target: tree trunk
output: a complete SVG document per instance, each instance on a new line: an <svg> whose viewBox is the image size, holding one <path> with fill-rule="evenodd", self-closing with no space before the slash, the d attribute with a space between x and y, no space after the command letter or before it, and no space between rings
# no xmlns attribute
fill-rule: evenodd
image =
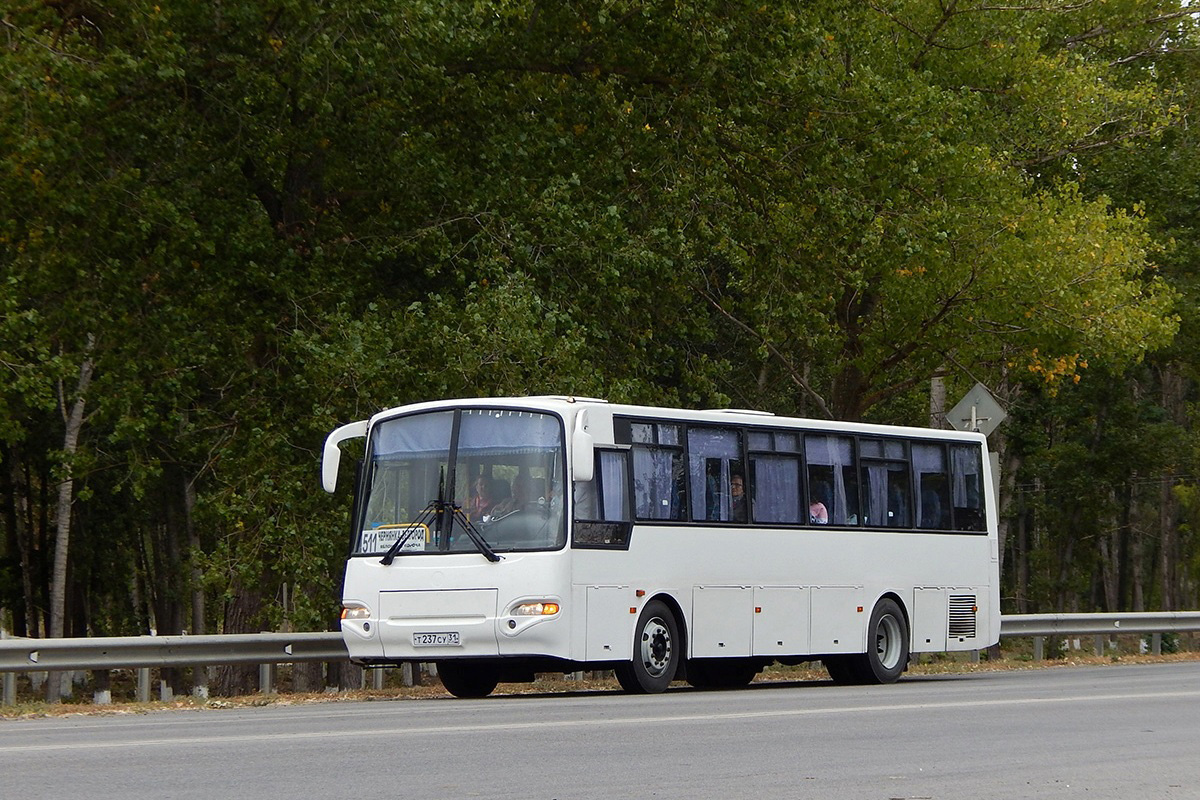
<svg viewBox="0 0 1200 800"><path fill-rule="evenodd" d="M1028 518L1026 513L1020 510L1016 516L1017 536L1013 554L1015 563L1012 568L1016 571L1015 579L1016 613L1021 614L1030 613L1029 597L1030 585L1030 564Z"/></svg>
<svg viewBox="0 0 1200 800"><path fill-rule="evenodd" d="M936 429L946 429L945 421L947 396L946 392L945 379L939 375L930 379L929 402L929 427Z"/></svg>
<svg viewBox="0 0 1200 800"><path fill-rule="evenodd" d="M191 605L190 618L191 631L193 635L204 635L206 631L205 612L205 600L201 562L201 544L198 530L195 525L193 516L196 499L195 481L185 479L182 486L183 496L184 525L188 543L188 560L189 564ZM196 665L193 669L193 694L203 697L208 696L208 667Z"/></svg>
<svg viewBox="0 0 1200 800"><path fill-rule="evenodd" d="M1160 544L1158 554L1158 567L1161 595L1161 606L1163 610L1179 610L1188 606L1183 605L1185 591L1181 581L1187 580L1180 566L1182 562L1178 526L1178 505L1173 489L1173 478L1163 477L1161 483L1158 526L1160 530ZM1162 406L1171 421L1182 430L1190 430L1186 386L1184 377L1175 364L1168 364L1159 368L1158 374Z"/></svg>
<svg viewBox="0 0 1200 800"><path fill-rule="evenodd" d="M94 367L92 356L94 337L89 336L71 408L67 413L65 395L63 401L65 428L63 445L65 478L59 483L55 520L55 546L50 598L49 638L59 638L63 637L65 617L68 555L73 497L72 461L78 449L79 436L83 425L86 393L91 380ZM61 673L51 672L47 685L47 702L57 702L61 697Z"/></svg>
<svg viewBox="0 0 1200 800"><path fill-rule="evenodd" d="M1099 610L1111 613L1119 612L1118 581L1118 570L1120 560L1118 554L1119 547L1117 540L1119 533L1116 525L1108 525L1109 530L1102 531L1097 538L1100 557L1099 574L1101 585L1100 597L1095 599L1103 601L1103 607Z"/></svg>
<svg viewBox="0 0 1200 800"><path fill-rule="evenodd" d="M0 459L7 463L8 468L3 474L5 479L2 491L7 501L5 508L11 551L17 555L22 583L22 609L19 615L14 608L14 632L17 636L38 638L40 634L33 584L33 549L28 524L28 494L23 472L19 463L20 451L15 447L0 449Z"/></svg>
<svg viewBox="0 0 1200 800"><path fill-rule="evenodd" d="M1180 610L1180 600L1184 595L1178 583L1177 566L1179 562L1176 551L1179 539L1176 524L1176 501L1171 477L1163 477L1160 482L1159 513L1159 523L1161 538L1158 555L1159 563L1158 567L1161 593L1162 610Z"/></svg>
<svg viewBox="0 0 1200 800"><path fill-rule="evenodd" d="M292 692L320 692L324 687L324 662L299 662L292 665Z"/></svg>
<svg viewBox="0 0 1200 800"><path fill-rule="evenodd" d="M1074 569L1073 561L1076 539L1081 522L1081 513L1077 508L1071 512L1066 526L1065 537L1059 560L1057 578L1055 582L1056 590L1055 613L1077 612L1078 596L1071 592L1071 580Z"/></svg>
<svg viewBox="0 0 1200 800"><path fill-rule="evenodd" d="M1146 572L1145 541L1144 529L1140 522L1140 509L1138 503L1138 492L1131 485L1128 489L1125 532L1128 552L1128 568L1127 577L1130 593L1131 610L1137 612L1146 611L1145 589L1147 576ZM1131 477L1132 482L1136 485L1137 476L1135 472Z"/></svg>
<svg viewBox="0 0 1200 800"><path fill-rule="evenodd" d="M226 609L224 630L226 634L258 632L261 628L261 616L263 601L260 591L256 588L247 588L239 583L231 588L231 598ZM216 668L214 692L219 696L231 696L254 693L257 689L258 668L252 665L223 665Z"/></svg>

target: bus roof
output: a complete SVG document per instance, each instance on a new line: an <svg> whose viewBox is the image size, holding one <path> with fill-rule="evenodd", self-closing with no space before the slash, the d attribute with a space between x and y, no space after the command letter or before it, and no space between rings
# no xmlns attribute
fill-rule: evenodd
<svg viewBox="0 0 1200 800"><path fill-rule="evenodd" d="M660 421L672 421L729 425L733 423L743 427L781 428L838 433L877 434L881 436L909 436L918 438L957 439L983 442L986 438L982 433L944 429L913 427L799 417L778 416L770 412L742 409L716 409L694 410L666 407L611 403L603 399L562 395L532 395L528 396L465 398L430 401L390 408L373 415L371 424L393 417L411 413L463 407L486 408L507 408L529 410L550 411L569 419L584 408L605 416L638 417Z"/></svg>

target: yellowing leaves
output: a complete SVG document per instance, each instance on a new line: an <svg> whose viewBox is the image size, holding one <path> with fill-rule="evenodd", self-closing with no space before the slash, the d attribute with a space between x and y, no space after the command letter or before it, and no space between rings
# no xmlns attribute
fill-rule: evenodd
<svg viewBox="0 0 1200 800"><path fill-rule="evenodd" d="M1079 371L1087 368L1088 362L1077 353L1054 357L1043 357L1038 348L1034 348L1030 354L1030 360L1026 367L1029 372L1042 378L1044 382L1048 387L1051 395L1055 394L1065 379L1077 385L1081 379ZM1009 366L1014 366L1013 362L1009 362Z"/></svg>

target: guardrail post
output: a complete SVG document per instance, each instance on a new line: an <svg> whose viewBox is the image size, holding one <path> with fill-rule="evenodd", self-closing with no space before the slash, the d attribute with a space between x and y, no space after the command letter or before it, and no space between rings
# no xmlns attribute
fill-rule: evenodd
<svg viewBox="0 0 1200 800"><path fill-rule="evenodd" d="M1044 659L1044 637L1036 636L1033 639L1033 661L1040 661Z"/></svg>
<svg viewBox="0 0 1200 800"><path fill-rule="evenodd" d="M275 664L264 663L259 665L259 676L260 692L263 694L273 694L275 691L273 683L273 675Z"/></svg>
<svg viewBox="0 0 1200 800"><path fill-rule="evenodd" d="M371 671L371 677L372 689L377 690L382 690L384 683L384 668L378 667Z"/></svg>
<svg viewBox="0 0 1200 800"><path fill-rule="evenodd" d="M1098 634L1094 636L1094 654L1098 657L1103 656L1105 652L1105 636Z"/></svg>
<svg viewBox="0 0 1200 800"><path fill-rule="evenodd" d="M15 705L16 699L16 674L11 672L5 672L2 677L3 687L2 693L4 705Z"/></svg>
<svg viewBox="0 0 1200 800"><path fill-rule="evenodd" d="M150 672L150 668L146 667L138 668L137 679L137 701L141 703L146 703L150 702L151 689Z"/></svg>
<svg viewBox="0 0 1200 800"><path fill-rule="evenodd" d="M1162 654L1162 633L1153 633L1151 639L1151 651L1153 655L1158 656Z"/></svg>
<svg viewBox="0 0 1200 800"><path fill-rule="evenodd" d="M408 687L414 686L414 669L413 662L405 661L401 666L401 682L403 686Z"/></svg>

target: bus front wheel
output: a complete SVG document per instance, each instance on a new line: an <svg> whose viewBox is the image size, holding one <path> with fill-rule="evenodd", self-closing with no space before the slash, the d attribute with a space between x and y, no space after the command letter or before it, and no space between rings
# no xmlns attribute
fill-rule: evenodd
<svg viewBox="0 0 1200 800"><path fill-rule="evenodd" d="M626 692L639 694L658 693L664 691L674 678L679 665L681 643L678 632L678 625L671 610L661 601L655 600L646 604L638 619L634 632L633 660L616 666L615 673L619 683Z"/></svg>
<svg viewBox="0 0 1200 800"><path fill-rule="evenodd" d="M482 698L490 694L499 683L493 666L485 663L473 663L469 661L436 661L438 675L445 689L455 697L464 698Z"/></svg>

